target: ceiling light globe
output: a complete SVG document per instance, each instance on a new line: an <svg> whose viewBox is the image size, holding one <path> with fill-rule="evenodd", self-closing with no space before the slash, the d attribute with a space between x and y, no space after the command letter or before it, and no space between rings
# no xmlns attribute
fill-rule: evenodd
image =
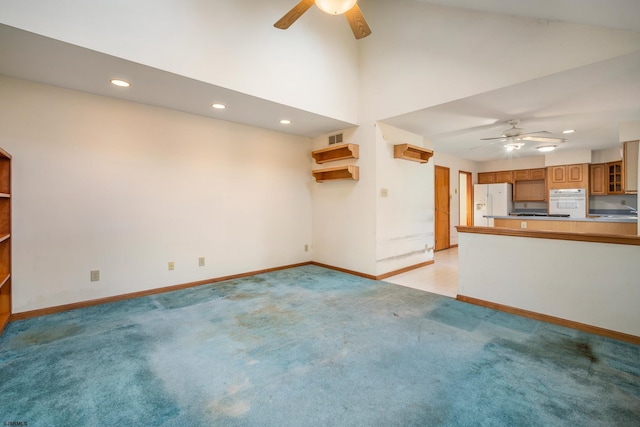
<svg viewBox="0 0 640 427"><path fill-rule="evenodd" d="M338 15L342 14L346 12L352 8L357 2L357 0L315 0L316 6L327 14Z"/></svg>
<svg viewBox="0 0 640 427"><path fill-rule="evenodd" d="M537 147L537 151L538 150L542 152L549 152L555 150L556 146L554 145L551 145L547 146L543 146Z"/></svg>

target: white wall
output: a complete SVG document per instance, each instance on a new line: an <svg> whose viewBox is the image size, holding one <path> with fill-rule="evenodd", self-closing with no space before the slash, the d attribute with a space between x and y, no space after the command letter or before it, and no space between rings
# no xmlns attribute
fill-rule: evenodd
<svg viewBox="0 0 640 427"><path fill-rule="evenodd" d="M599 150L593 150L591 156L591 163L602 163L613 162L622 160L622 145L618 146L607 149Z"/></svg>
<svg viewBox="0 0 640 427"><path fill-rule="evenodd" d="M312 252L304 252L304 244L311 244L311 208L309 163L310 139L303 138L177 112L12 79L0 78L0 146L13 155L13 311L18 312L296 263L310 261ZM89 270L100 269L101 281L90 283ZM198 267L198 257L206 257L206 267ZM168 271L167 262L175 261L176 271Z"/></svg>
<svg viewBox="0 0 640 427"><path fill-rule="evenodd" d="M358 69L357 43L343 17L330 17L313 7L286 31L275 29L272 25L296 3L289 0L256 1L252 0L144 0L130 1L126 0L100 1L72 0L51 1L45 0L0 0L0 22L25 30L180 75L352 123L357 123Z"/></svg>
<svg viewBox="0 0 640 427"><path fill-rule="evenodd" d="M513 158L508 158L490 161L482 162L478 164L478 172L487 172L507 170L532 169L537 168L545 168L545 156L533 156L535 157Z"/></svg>
<svg viewBox="0 0 640 427"><path fill-rule="evenodd" d="M545 155L545 166L551 166L572 164L587 163L592 163L592 150L574 150L570 151L553 152Z"/></svg>
<svg viewBox="0 0 640 427"><path fill-rule="evenodd" d="M640 120L636 120L634 121L624 122L620 124L619 131L619 139L620 143L628 141L640 140Z"/></svg>
<svg viewBox="0 0 640 427"><path fill-rule="evenodd" d="M637 279L640 275L640 247L636 246L520 237L460 233L459 264L459 287L458 294L599 327L640 337L640 312L637 305L640 300L640 288L637 284Z"/></svg>
<svg viewBox="0 0 640 427"><path fill-rule="evenodd" d="M340 166L346 164L354 164L360 167L360 181L345 180L326 181L322 183L311 182L310 186L313 197L313 259L317 262L375 276L375 222L376 214L373 197L376 179L375 160L375 152L373 144L362 143L368 139L363 136L365 129L359 128L351 128L343 131L344 143L354 143L360 146L360 158L328 163L322 165L312 164L313 170ZM312 140L313 150L328 148L327 134Z"/></svg>
<svg viewBox="0 0 640 427"><path fill-rule="evenodd" d="M435 194L434 189L434 166L433 157L428 163L421 163L394 158L394 145L406 143L417 146L432 149L432 145L421 136L381 123L377 123L376 132L376 274L379 275L432 260L435 242L434 231ZM383 196L383 190L387 191L387 196Z"/></svg>

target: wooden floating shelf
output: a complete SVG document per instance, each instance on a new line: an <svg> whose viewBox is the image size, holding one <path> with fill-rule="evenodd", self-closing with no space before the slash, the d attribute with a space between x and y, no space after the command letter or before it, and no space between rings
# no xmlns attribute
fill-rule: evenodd
<svg viewBox="0 0 640 427"><path fill-rule="evenodd" d="M421 163L427 163L429 159L433 156L433 151L428 149L408 144L399 144L394 146L394 158L397 158L406 160L415 161Z"/></svg>
<svg viewBox="0 0 640 427"><path fill-rule="evenodd" d="M359 158L359 146L355 144L344 144L340 145L318 150L312 151L312 156L315 160L317 164L353 158Z"/></svg>
<svg viewBox="0 0 640 427"><path fill-rule="evenodd" d="M330 180L339 180L344 179L359 180L359 167L354 165L345 166L311 171L316 182L322 182Z"/></svg>

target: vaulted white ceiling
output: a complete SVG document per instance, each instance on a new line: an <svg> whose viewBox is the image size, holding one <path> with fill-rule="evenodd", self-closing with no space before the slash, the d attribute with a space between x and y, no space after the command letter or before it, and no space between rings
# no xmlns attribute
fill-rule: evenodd
<svg viewBox="0 0 640 427"><path fill-rule="evenodd" d="M378 118L393 125L430 138L438 151L459 157L479 161L500 158L505 154L499 143L484 145L480 139L499 135L509 119L521 119L520 127L528 131L546 130L555 134L570 127L578 130L560 149L605 148L618 144L617 128L621 121L640 120L640 55L633 53L627 55L438 105L388 118ZM342 120L236 91L101 53L0 24L0 75L4 75L192 113L310 137L326 134L356 125L354 120ZM544 20L568 22L640 32L640 1L636 0L475 0L412 0L417 3L427 3ZM135 77L137 82L129 91L123 91L106 84L115 69L122 75ZM210 100L227 99L236 107L221 113L210 110ZM514 45L512 50L503 54L516 61L527 61L527 52ZM310 25L312 30L323 17L310 14L299 25ZM276 122L281 118L291 118L295 127L284 128ZM332 31L349 33L348 28L342 22L333 24ZM531 144L517 154L521 156L538 154ZM294 29L286 34L290 37L299 37L301 33ZM362 8L367 16L366 0L361 0Z"/></svg>

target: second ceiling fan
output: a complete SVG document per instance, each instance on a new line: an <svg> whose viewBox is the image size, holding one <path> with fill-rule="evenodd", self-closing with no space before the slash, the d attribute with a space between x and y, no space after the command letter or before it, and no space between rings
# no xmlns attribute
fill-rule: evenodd
<svg viewBox="0 0 640 427"><path fill-rule="evenodd" d="M353 32L356 39L361 39L371 34L371 31L357 3L357 0L302 0L273 25L277 28L282 29L286 29L290 26L315 3L317 7L328 14L337 15L344 14Z"/></svg>
<svg viewBox="0 0 640 427"><path fill-rule="evenodd" d="M481 138L481 140L493 140L506 142L505 147L509 151L520 149L524 144L524 141L530 141L546 143L562 143L566 141L564 138L556 137L546 131L526 132L521 128L516 127L520 122L520 120L511 120L507 123L512 127L505 130L499 137L485 138Z"/></svg>

